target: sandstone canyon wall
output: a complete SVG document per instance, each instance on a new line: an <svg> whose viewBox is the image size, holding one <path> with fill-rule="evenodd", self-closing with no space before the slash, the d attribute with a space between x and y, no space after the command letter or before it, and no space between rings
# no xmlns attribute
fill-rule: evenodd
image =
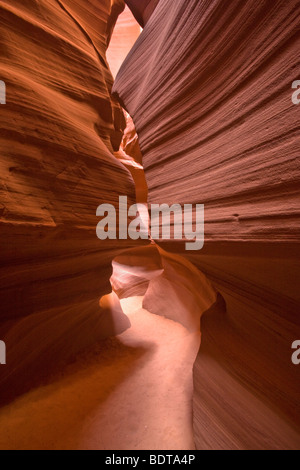
<svg viewBox="0 0 300 470"><path fill-rule="evenodd" d="M7 345L7 365L0 370L1 400L7 400L29 387L52 367L93 344L101 338L123 331L130 323L114 300L111 307L105 302L99 307L99 298L111 292L110 278L112 259L123 249L132 246L131 241L101 241L96 238L96 208L104 202L117 206L119 195L127 195L129 203L135 203L135 189L131 174L113 155L119 148L125 124L124 114L119 105L111 99L112 76L106 60L106 52L115 22L125 6L123 0L0 0L1 56L0 78L7 84L7 104L1 108L0 240L1 244L0 293L0 337Z"/></svg>
<svg viewBox="0 0 300 470"><path fill-rule="evenodd" d="M105 337L130 327L116 296L111 294L112 286L119 298L144 294L144 308L181 322L191 330L198 329L201 314L202 345L194 367L194 429L197 449L299 448L299 381L297 368L291 363L291 343L299 337L299 186L299 108L291 103L291 83L299 77L299 3L295 0L231 0L130 0L126 2L144 29L120 71L113 91L129 113L124 138L120 145L126 122L119 104L111 98L112 76L105 56L117 17L124 9L124 0L0 0L1 60L0 78L7 84L7 104L1 107L0 239L1 243L0 338L6 341L9 363L0 369L0 401L11 399L37 382L54 367ZM141 164L145 167L150 203L204 203L206 235L204 250L186 253L182 241L163 242L99 241L96 237L96 208L102 203L118 204L118 195L128 195L128 203L147 201L148 193ZM125 9L109 51L113 75L140 28ZM139 143L130 117L138 129Z"/></svg>
<svg viewBox="0 0 300 470"><path fill-rule="evenodd" d="M208 309L202 320L202 345L194 367L194 430L197 449L261 449L300 448L299 371L291 361L291 344L300 337L299 318L299 195L300 108L292 103L292 81L299 79L300 7L298 0L234 0L227 2L220 0L160 0L156 8L117 76L113 91L133 119L138 133L151 203L205 203L205 247L200 252L186 252L182 241L158 242L162 248L184 255L209 278L221 295L213 308ZM141 5L134 1L127 2L132 9Z"/></svg>

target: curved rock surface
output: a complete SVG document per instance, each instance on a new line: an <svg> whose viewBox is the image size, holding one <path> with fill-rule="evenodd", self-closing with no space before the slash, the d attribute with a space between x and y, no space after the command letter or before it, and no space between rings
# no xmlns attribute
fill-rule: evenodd
<svg viewBox="0 0 300 470"><path fill-rule="evenodd" d="M119 195L127 195L129 204L135 203L135 188L131 175L113 155L119 148L125 124L123 112L110 95L113 79L106 60L106 50L117 18L124 8L123 0L42 0L36 1L0 0L1 59L1 78L7 85L7 104L1 107L0 239L1 243L0 336L7 344L7 365L0 370L1 400L10 399L25 388L29 388L51 368L106 336L124 331L130 324L114 300L101 309L98 302L102 296L110 293L111 260L123 249L134 245L129 241L108 241L104 243L96 238L96 209L100 203L117 204Z"/></svg>
<svg viewBox="0 0 300 470"><path fill-rule="evenodd" d="M198 332L200 328L200 321L201 315L217 302L217 295L208 279L191 263L181 256L166 252L157 245L151 244L150 246L132 249L124 252L113 260L113 274L111 278L111 283L114 291L120 299L137 296L143 296L143 308L154 314L165 317L183 325L189 332Z"/></svg>
<svg viewBox="0 0 300 470"><path fill-rule="evenodd" d="M202 449L297 448L300 444L299 380L297 367L291 363L291 343L300 337L299 316L299 208L299 137L300 121L299 108L292 103L292 82L299 78L300 6L298 0L229 1L213 0L160 0L157 6L118 74L113 90L134 121L139 138L151 203L205 203L205 247L201 252L186 253L182 242L160 243L163 248L187 256L214 284L225 300L218 303L204 316L202 327L203 343L194 367L194 425L197 448Z"/></svg>
<svg viewBox="0 0 300 470"><path fill-rule="evenodd" d="M127 5L128 5L135 17L139 24L143 27L145 26L151 16L157 5L160 0L126 0Z"/></svg>

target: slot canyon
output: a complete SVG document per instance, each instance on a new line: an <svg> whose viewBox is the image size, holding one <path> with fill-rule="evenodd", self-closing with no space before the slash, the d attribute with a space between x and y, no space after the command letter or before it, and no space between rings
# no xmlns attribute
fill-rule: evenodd
<svg viewBox="0 0 300 470"><path fill-rule="evenodd" d="M294 82L300 79L300 3L296 0L43 0L0 0L1 58L0 79L5 85L5 100L1 99L0 224L1 257L0 276L0 340L6 359L0 362L0 450L298 450L300 446L300 368L291 360L293 343L300 340L300 236L299 184L300 106L292 99ZM152 204L205 206L205 240L202 250L186 250L186 240L157 238L96 237L97 207L109 204L119 210L119 196L126 196L128 207L135 204L144 210Z"/></svg>

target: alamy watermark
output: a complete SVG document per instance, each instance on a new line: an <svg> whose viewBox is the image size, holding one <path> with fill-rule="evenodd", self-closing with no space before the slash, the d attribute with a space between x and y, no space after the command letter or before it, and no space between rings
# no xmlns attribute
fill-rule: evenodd
<svg viewBox="0 0 300 470"><path fill-rule="evenodd" d="M100 240L104 240L108 239L113 240L124 240L129 238L133 240L143 239L164 240L181 240L185 241L185 248L189 251L201 250L204 245L204 204L198 204L194 205L190 204L174 204L170 206L167 204L151 204L148 208L146 204L134 204L128 208L127 200L127 196L119 196L118 212L112 204L101 204L97 209L96 215L103 218L98 224L96 230L97 236Z"/></svg>
<svg viewBox="0 0 300 470"><path fill-rule="evenodd" d="M299 105L300 103L300 80L297 80L292 83L292 89L296 89L296 90L292 95L292 103L295 105Z"/></svg>
<svg viewBox="0 0 300 470"><path fill-rule="evenodd" d="M5 345L4 341L0 341L0 365L5 365L6 363L6 343Z"/></svg>
<svg viewBox="0 0 300 470"><path fill-rule="evenodd" d="M294 80L292 84L292 89L296 89L292 95L292 102L295 106L300 104L300 80ZM0 104L6 104L6 85L4 81L0 79Z"/></svg>
<svg viewBox="0 0 300 470"><path fill-rule="evenodd" d="M6 104L6 85L4 81L0 80L0 104Z"/></svg>
<svg viewBox="0 0 300 470"><path fill-rule="evenodd" d="M300 340L295 340L297 341L294 341L291 348L296 350L293 354L291 360L292 358L292 363L295 365L299 365L300 363Z"/></svg>

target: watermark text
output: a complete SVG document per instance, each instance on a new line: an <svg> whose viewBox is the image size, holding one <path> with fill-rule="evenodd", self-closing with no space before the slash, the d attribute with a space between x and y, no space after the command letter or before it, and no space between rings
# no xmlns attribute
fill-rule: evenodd
<svg viewBox="0 0 300 470"><path fill-rule="evenodd" d="M6 343L5 345L4 341L0 341L0 365L5 365L6 363Z"/></svg>
<svg viewBox="0 0 300 470"><path fill-rule="evenodd" d="M292 349L296 350L293 354L291 359L293 364L295 365L299 365L300 363L300 340L295 340L292 345Z"/></svg>
<svg viewBox="0 0 300 470"><path fill-rule="evenodd" d="M2 105L6 104L6 85L4 81L0 80L0 104Z"/></svg>
<svg viewBox="0 0 300 470"><path fill-rule="evenodd" d="M113 240L119 239L124 240L129 238L133 240L143 239L162 240L184 240L186 250L190 251L201 250L204 245L204 204L186 204L182 205L178 204L174 204L170 206L167 204L151 204L148 208L146 204L134 204L128 208L126 196L120 196L118 210L111 204L101 204L97 209L96 215L103 218L98 224L96 230L97 236L100 240L104 240L108 239Z"/></svg>
<svg viewBox="0 0 300 470"><path fill-rule="evenodd" d="M300 80L297 80L292 83L292 89L296 89L296 90L292 95L292 103L295 105L299 105L300 103Z"/></svg>

